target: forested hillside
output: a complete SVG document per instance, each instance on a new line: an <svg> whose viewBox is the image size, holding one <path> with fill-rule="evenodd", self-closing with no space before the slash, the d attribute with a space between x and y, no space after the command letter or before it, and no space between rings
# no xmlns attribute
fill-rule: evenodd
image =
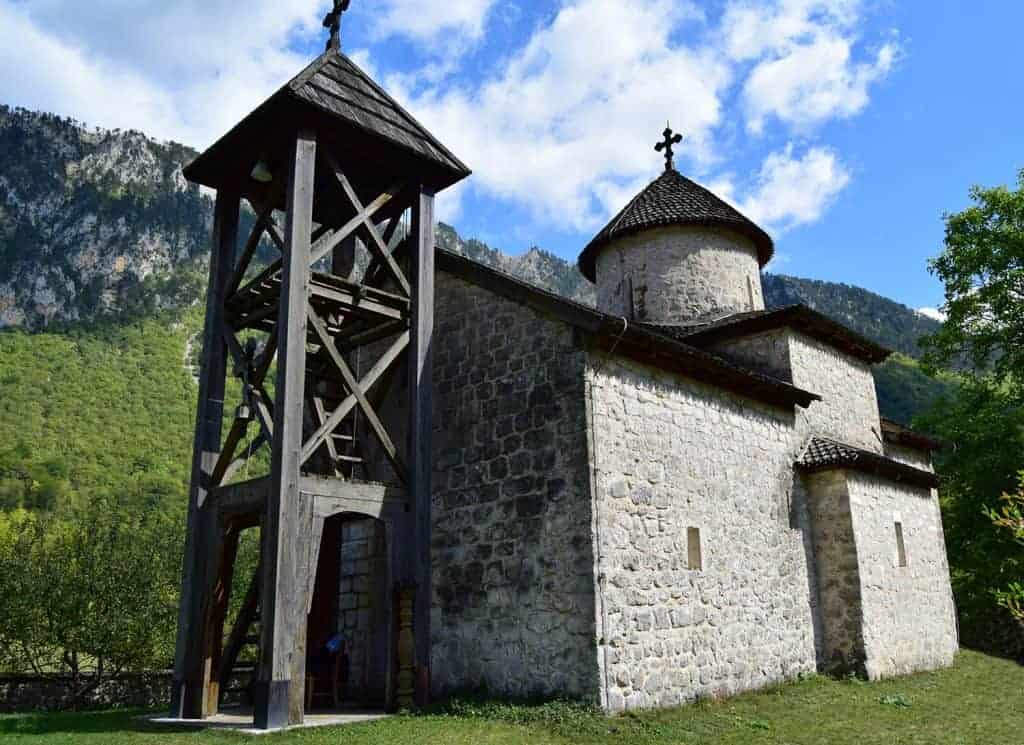
<svg viewBox="0 0 1024 745"><path fill-rule="evenodd" d="M123 324L107 324L69 329L62 333L9 331L0 336L0 510L23 506L48 510L72 505L84 496L101 495L138 506L185 505L182 496L187 484L196 389L184 358L187 342L200 322L195 310L179 320L163 317Z"/></svg>

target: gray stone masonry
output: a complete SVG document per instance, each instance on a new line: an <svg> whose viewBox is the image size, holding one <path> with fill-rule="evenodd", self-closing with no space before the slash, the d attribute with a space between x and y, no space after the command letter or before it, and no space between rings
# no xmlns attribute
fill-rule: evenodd
<svg viewBox="0 0 1024 745"><path fill-rule="evenodd" d="M847 474L796 475L793 467L811 436L825 436L879 453L883 452L873 379L868 364L790 329L737 342L734 350L823 398L805 410L774 407L677 375L587 348L585 336L570 325L442 271L437 274L434 354L432 684L435 696L469 688L507 696L572 696L599 703L609 711L661 706L752 689L827 667L834 661L880 676L949 664L957 642L936 494ZM704 309L727 303L707 282L728 284L758 267L752 248L708 246L722 236L710 230L694 255L740 258L735 271L724 265L693 283L694 292L715 295ZM702 309L648 293L647 319L674 322ZM893 568L893 520L900 515L911 563ZM398 379L381 412L389 420L401 411L404 381ZM676 289L678 276L648 264L648 278ZM899 452L906 463L923 456Z"/></svg>
<svg viewBox="0 0 1024 745"><path fill-rule="evenodd" d="M436 329L434 356L434 449L432 675L435 693L478 687L504 696L562 695L598 699L590 491L585 431L584 356L570 327L441 272L437 278Z"/></svg>
<svg viewBox="0 0 1024 745"><path fill-rule="evenodd" d="M951 665L958 646L955 613L937 495L936 491L904 486L864 474L850 473L847 480L861 577L867 675L875 679ZM899 566L894 524L901 523L907 566Z"/></svg>
<svg viewBox="0 0 1024 745"><path fill-rule="evenodd" d="M673 226L653 229L619 238L601 250L596 259L597 307L607 313L652 323L675 324L764 308L757 251L750 240L729 230L707 227Z"/></svg>
<svg viewBox="0 0 1024 745"><path fill-rule="evenodd" d="M810 538L806 508L793 488L793 459L800 445L792 412L762 406L709 387L636 364L595 355L587 372L592 403L593 464L596 477L598 575L602 577L599 638L606 708L612 711L677 704L700 697L726 695L780 681L816 669L814 572L807 559ZM699 570L688 567L688 528L699 529L704 564Z"/></svg>
<svg viewBox="0 0 1024 745"><path fill-rule="evenodd" d="M860 569L845 472L830 471L806 476L807 491L812 495L810 505L815 553L815 568L820 602L822 666L826 671L837 674L853 673L866 674L863 632L863 610Z"/></svg>
<svg viewBox="0 0 1024 745"><path fill-rule="evenodd" d="M789 328L780 329L722 341L712 346L712 351L732 360L790 382L799 387L823 397L798 415L803 419L802 429L806 432L830 437L839 441L881 453L882 447L876 390L870 365L829 345Z"/></svg>
<svg viewBox="0 0 1024 745"><path fill-rule="evenodd" d="M370 518L346 520L343 524L340 551L339 628L348 643L350 663L346 694L357 699L383 694L384 685L384 653L386 649L386 641L383 636L387 620L385 616L388 600L386 584L387 556L383 524Z"/></svg>

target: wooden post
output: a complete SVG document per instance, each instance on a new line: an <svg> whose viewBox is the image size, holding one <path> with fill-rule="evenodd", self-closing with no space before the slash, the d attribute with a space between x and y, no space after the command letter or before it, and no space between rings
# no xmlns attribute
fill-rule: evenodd
<svg viewBox="0 0 1024 745"><path fill-rule="evenodd" d="M317 141L314 133L303 131L297 134L289 170L286 232L278 325L279 345L271 470L271 484L263 535L263 590L261 594L261 655L255 699L255 727L267 729L302 723L304 713L306 610L309 532L312 521L311 499L300 494L299 486L303 430L309 268Z"/></svg>
<svg viewBox="0 0 1024 745"><path fill-rule="evenodd" d="M408 360L409 370L409 491L413 508L412 543L413 578L416 586L413 621L416 662L416 703L421 706L428 704L430 691L430 617L432 600L431 545L432 449L432 355L434 296L434 257L435 247L433 193L420 185L412 207L411 233L412 247L410 261L412 293L411 341Z"/></svg>
<svg viewBox="0 0 1024 745"><path fill-rule="evenodd" d="M239 541L239 532L227 526L217 525L217 543L213 548L217 557L217 564L214 575L215 579L213 587L206 628L207 637L205 642L204 663L204 676L206 680L206 716L212 716L218 713L221 687L219 672L222 660L224 633L224 627L229 607L232 582Z"/></svg>
<svg viewBox="0 0 1024 745"><path fill-rule="evenodd" d="M176 645L175 668L171 698L170 717L196 719L208 717L207 694L210 673L204 663L209 605L216 560L209 552L212 532L216 530L216 517L207 503L212 473L220 454L227 353L221 331L224 319L225 292L232 273L237 243L240 202L239 193L221 190L217 193L213 229L213 249L211 253L194 443Z"/></svg>

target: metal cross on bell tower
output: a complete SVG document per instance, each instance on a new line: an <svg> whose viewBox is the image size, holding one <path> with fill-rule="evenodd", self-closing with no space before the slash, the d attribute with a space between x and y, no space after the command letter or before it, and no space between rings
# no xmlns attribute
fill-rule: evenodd
<svg viewBox="0 0 1024 745"><path fill-rule="evenodd" d="M326 15L323 24L325 28L329 29L330 35L326 47L329 50L340 50L340 39L341 17L349 8L351 0L334 0L334 7L332 11Z"/></svg>
<svg viewBox="0 0 1024 745"><path fill-rule="evenodd" d="M682 135L673 133L669 123L663 133L664 140L655 144L655 150L659 152L665 151L666 167L666 171L674 170L674 154L673 145L678 144L683 141Z"/></svg>

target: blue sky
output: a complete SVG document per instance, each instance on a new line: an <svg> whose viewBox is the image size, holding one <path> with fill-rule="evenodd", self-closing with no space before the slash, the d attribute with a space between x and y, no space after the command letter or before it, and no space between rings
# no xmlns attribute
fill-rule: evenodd
<svg viewBox="0 0 1024 745"><path fill-rule="evenodd" d="M1010 183L1023 164L1024 60L1018 33L1024 26L1024 3L1005 0L898 2L894 0L629 0L446 0L353 0L344 25L344 48L473 168L473 178L440 198L438 211L462 233L513 253L538 245L571 260L605 221L662 168L653 146L667 118L687 137L676 156L678 168L730 200L774 234L778 257L771 270L864 286L915 307L937 307L942 301L941 285L926 272L926 261L942 247L942 212L965 207L969 185ZM154 0L0 0L0 101L59 112L96 126L129 127L203 148L323 49L325 0L179 0L173 4Z"/></svg>

